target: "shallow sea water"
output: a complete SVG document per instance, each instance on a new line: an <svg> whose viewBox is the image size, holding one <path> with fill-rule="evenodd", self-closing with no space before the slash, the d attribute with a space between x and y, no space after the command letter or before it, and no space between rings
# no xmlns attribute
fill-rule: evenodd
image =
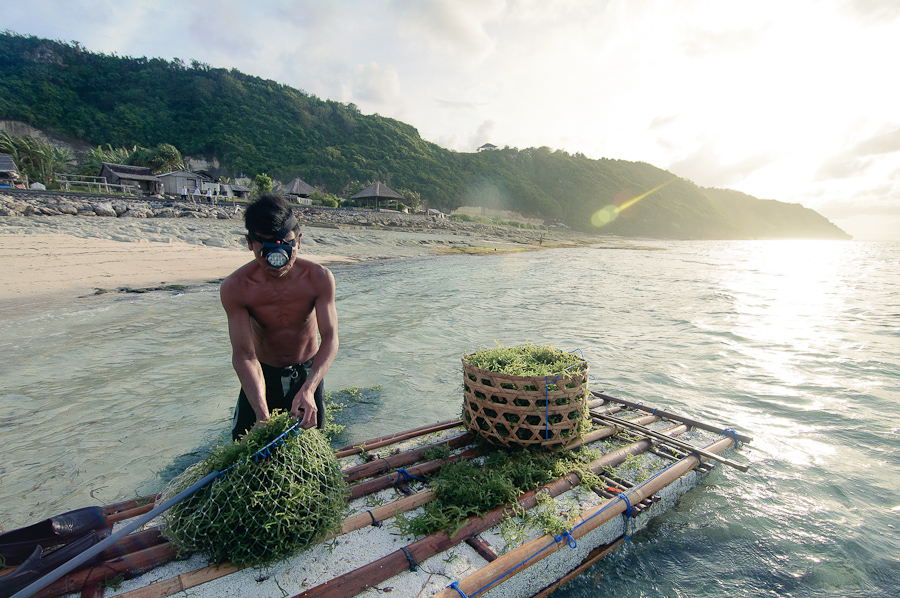
<svg viewBox="0 0 900 598"><path fill-rule="evenodd" d="M381 386L375 398L349 405L343 416L349 443L459 415L461 400L460 356L479 348L530 341L582 352L592 368L592 389L734 428L755 438L735 456L753 464L748 474L719 467L675 508L554 595L566 597L897 596L900 573L900 423L900 244L813 241L695 242L639 241L628 249L584 248L489 256L444 256L335 266L341 348L325 383L329 389ZM0 529L11 529L68 509L125 499L157 490L169 476L205 452L226 432L237 393L225 323L215 287L184 292L93 298L46 314L0 321Z"/></svg>

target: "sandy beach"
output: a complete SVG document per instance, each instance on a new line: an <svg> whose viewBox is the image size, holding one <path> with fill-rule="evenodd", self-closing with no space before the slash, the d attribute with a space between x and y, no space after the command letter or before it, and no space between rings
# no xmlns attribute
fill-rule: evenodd
<svg viewBox="0 0 900 598"><path fill-rule="evenodd" d="M96 301L112 293L176 285L197 285L220 280L253 257L245 245L242 220L166 218L143 219L60 216L0 216L0 267L4 283L0 288L0 317L50 309L56 302ZM450 232L356 227L328 228L302 223L301 257L323 264L378 259L407 258L453 251L473 253L538 249L537 243L524 239L520 243L472 226L471 230Z"/></svg>

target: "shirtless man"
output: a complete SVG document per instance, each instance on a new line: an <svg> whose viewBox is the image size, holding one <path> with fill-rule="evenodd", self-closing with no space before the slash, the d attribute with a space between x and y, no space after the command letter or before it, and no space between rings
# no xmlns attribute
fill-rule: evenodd
<svg viewBox="0 0 900 598"><path fill-rule="evenodd" d="M300 228L289 203L280 196L269 193L250 206L245 213L248 247L254 252L254 260L238 269L222 282L220 292L222 304L226 312L232 349L232 363L242 387L235 412L232 435L235 440L256 425L264 424L273 408L288 409L293 417L300 419L303 428L324 426L323 377L337 354L338 340L334 277L327 268L299 257Z"/></svg>

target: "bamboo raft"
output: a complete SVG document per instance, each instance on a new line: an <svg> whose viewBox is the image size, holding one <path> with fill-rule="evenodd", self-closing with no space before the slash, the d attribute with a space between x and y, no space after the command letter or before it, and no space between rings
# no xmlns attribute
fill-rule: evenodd
<svg viewBox="0 0 900 598"><path fill-rule="evenodd" d="M504 505L481 516L466 519L457 530L442 531L420 539L403 535L395 522L435 498L423 478L447 464L475 458L472 434L464 430L462 420L449 420L341 448L335 452L350 488L351 514L324 542L267 568L242 568L227 564L209 567L200 555L179 556L157 528L149 526L129 534L102 553L97 564L73 571L33 595L42 598L79 594L83 598L160 598L190 591L191 596L292 596L296 598L326 598L373 597L389 591L398 596L452 598L482 596L534 598L547 596L620 545L654 517L669 509L719 462L746 471L747 467L720 455L750 437L653 408L593 392L589 407L594 428L580 441L590 449L604 448L602 456L588 465L603 482L590 490L584 488L577 473L570 473L536 490L518 496L518 505ZM549 536L539 529L525 528L512 543L502 527L511 513L540 509L539 493L551 496L555 506L568 514L569 532ZM112 529L152 510L158 497L154 496L105 506ZM422 456L435 446L449 448L450 457L424 462ZM636 469L648 478L636 480Z"/></svg>

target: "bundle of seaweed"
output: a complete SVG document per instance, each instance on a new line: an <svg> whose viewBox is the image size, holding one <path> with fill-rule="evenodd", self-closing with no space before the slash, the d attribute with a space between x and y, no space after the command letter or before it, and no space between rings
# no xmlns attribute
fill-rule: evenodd
<svg viewBox="0 0 900 598"><path fill-rule="evenodd" d="M215 564L227 561L237 565L261 565L285 558L321 539L340 524L347 507L345 495L346 486L338 464L325 438L316 430L292 429L294 421L288 413L274 412L266 426L254 429L237 442L216 449L202 462L194 465L169 483L165 495L174 495L213 471L225 471L223 475L165 513L162 532L181 552L201 551ZM269 448L263 448L280 437L279 441Z"/></svg>

